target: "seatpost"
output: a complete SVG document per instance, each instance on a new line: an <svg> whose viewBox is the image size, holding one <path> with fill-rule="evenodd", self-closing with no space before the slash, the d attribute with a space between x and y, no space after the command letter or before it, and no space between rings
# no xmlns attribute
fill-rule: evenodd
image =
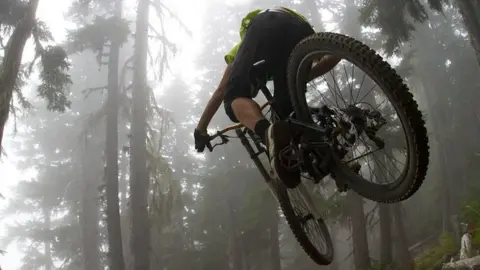
<svg viewBox="0 0 480 270"><path fill-rule="evenodd" d="M256 82L260 85L260 89L265 96L268 101L272 101L273 104L273 97L269 90L264 83L263 83L259 81Z"/></svg>
<svg viewBox="0 0 480 270"><path fill-rule="evenodd" d="M270 105L274 112L278 115L281 120L283 120L287 118L285 115L282 115L282 111L277 107L277 103L275 102L274 98L267 87L266 84L257 79L257 83L260 87L260 89L268 101L270 101L271 104Z"/></svg>

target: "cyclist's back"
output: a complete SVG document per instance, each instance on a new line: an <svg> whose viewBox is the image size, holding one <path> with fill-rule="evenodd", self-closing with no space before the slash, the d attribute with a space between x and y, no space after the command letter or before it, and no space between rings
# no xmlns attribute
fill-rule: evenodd
<svg viewBox="0 0 480 270"><path fill-rule="evenodd" d="M251 12L245 16L241 23L240 32L241 41L225 57L227 64L232 64L232 72L225 93L225 106L227 114L233 122L239 122L231 107L231 103L238 97L252 98L248 74L250 69L254 63L260 60L265 60L268 66L269 75L274 78L275 99L284 110L278 113L289 113L292 109L287 90L286 71L286 67L290 53L299 41L315 32L304 17L291 9L277 8L262 10L258 9Z"/></svg>

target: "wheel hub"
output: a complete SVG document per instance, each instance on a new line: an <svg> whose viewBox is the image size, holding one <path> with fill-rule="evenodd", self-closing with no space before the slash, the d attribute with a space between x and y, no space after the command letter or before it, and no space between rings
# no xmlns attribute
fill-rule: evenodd
<svg viewBox="0 0 480 270"><path fill-rule="evenodd" d="M317 113L318 122L330 131L328 135L332 148L342 157L352 150L358 138L363 132L378 145L384 142L374 134L386 123L385 118L378 111L363 109L350 105L345 109L341 109L334 107L323 106Z"/></svg>

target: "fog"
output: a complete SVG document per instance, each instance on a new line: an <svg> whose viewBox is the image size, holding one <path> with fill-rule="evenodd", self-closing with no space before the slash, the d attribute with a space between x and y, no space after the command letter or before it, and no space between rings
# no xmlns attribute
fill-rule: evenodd
<svg viewBox="0 0 480 270"><path fill-rule="evenodd" d="M471 239L468 266L480 265L480 234L475 232L480 224L480 187L477 180L480 175L480 93L480 3L475 0L410 0L406 1L312 0L279 1L261 0L136 0L10 0L0 3L0 195L0 269L137 270L159 269L166 270L295 270L451 269L446 263L463 259L460 250L466 236ZM305 16L316 32L340 33L361 41L381 55L404 81L417 104L427 130L429 153L428 169L423 184L414 195L400 202L386 204L363 198L353 191L340 192L330 175L315 185L307 178L302 180L327 225L334 247L333 260L329 265L319 265L309 257L292 232L286 217L258 169L234 132L229 133L229 143L199 154L194 147L194 131L210 98L218 86L227 65L224 57L240 40L239 30L243 18L252 10L270 8L279 5L290 8ZM390 155L399 160L386 165L390 169L397 163L408 163L400 142L408 141L398 129L407 120L388 117L389 130L382 133ZM358 83L368 71L351 75L331 74L324 82L312 81L324 94L337 78L341 89ZM232 124L221 105L208 127L210 135ZM378 179L379 161L365 158L361 163L360 176ZM384 113L401 105L384 105L376 92L365 99ZM346 72L354 67L342 60L334 70ZM354 157L363 157L367 147L356 143ZM377 82L372 77L362 92L367 97ZM307 99L318 106L327 103L307 94ZM261 105L266 99L260 94L255 99Z"/></svg>

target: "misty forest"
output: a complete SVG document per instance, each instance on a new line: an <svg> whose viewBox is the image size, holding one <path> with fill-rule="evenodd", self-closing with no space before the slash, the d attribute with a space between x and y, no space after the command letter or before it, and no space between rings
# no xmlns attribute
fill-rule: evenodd
<svg viewBox="0 0 480 270"><path fill-rule="evenodd" d="M480 197L480 92L480 4L478 0L274 0L230 1L208 0L1 0L0 8L0 269L131 270L267 270L480 269ZM240 141L234 139L210 152L196 153L193 133L207 102L219 83L226 66L224 56L240 39L239 30L242 19L251 11L275 6L287 7L304 15L317 32L340 33L361 41L382 56L402 78L417 102L426 124L430 155L426 179L417 193L402 202L385 204L363 198L351 190L339 193L334 185L322 182L310 190L330 233L334 249L333 261L328 265L317 265L299 245L274 197ZM221 107L208 128L211 133L232 124Z"/></svg>

